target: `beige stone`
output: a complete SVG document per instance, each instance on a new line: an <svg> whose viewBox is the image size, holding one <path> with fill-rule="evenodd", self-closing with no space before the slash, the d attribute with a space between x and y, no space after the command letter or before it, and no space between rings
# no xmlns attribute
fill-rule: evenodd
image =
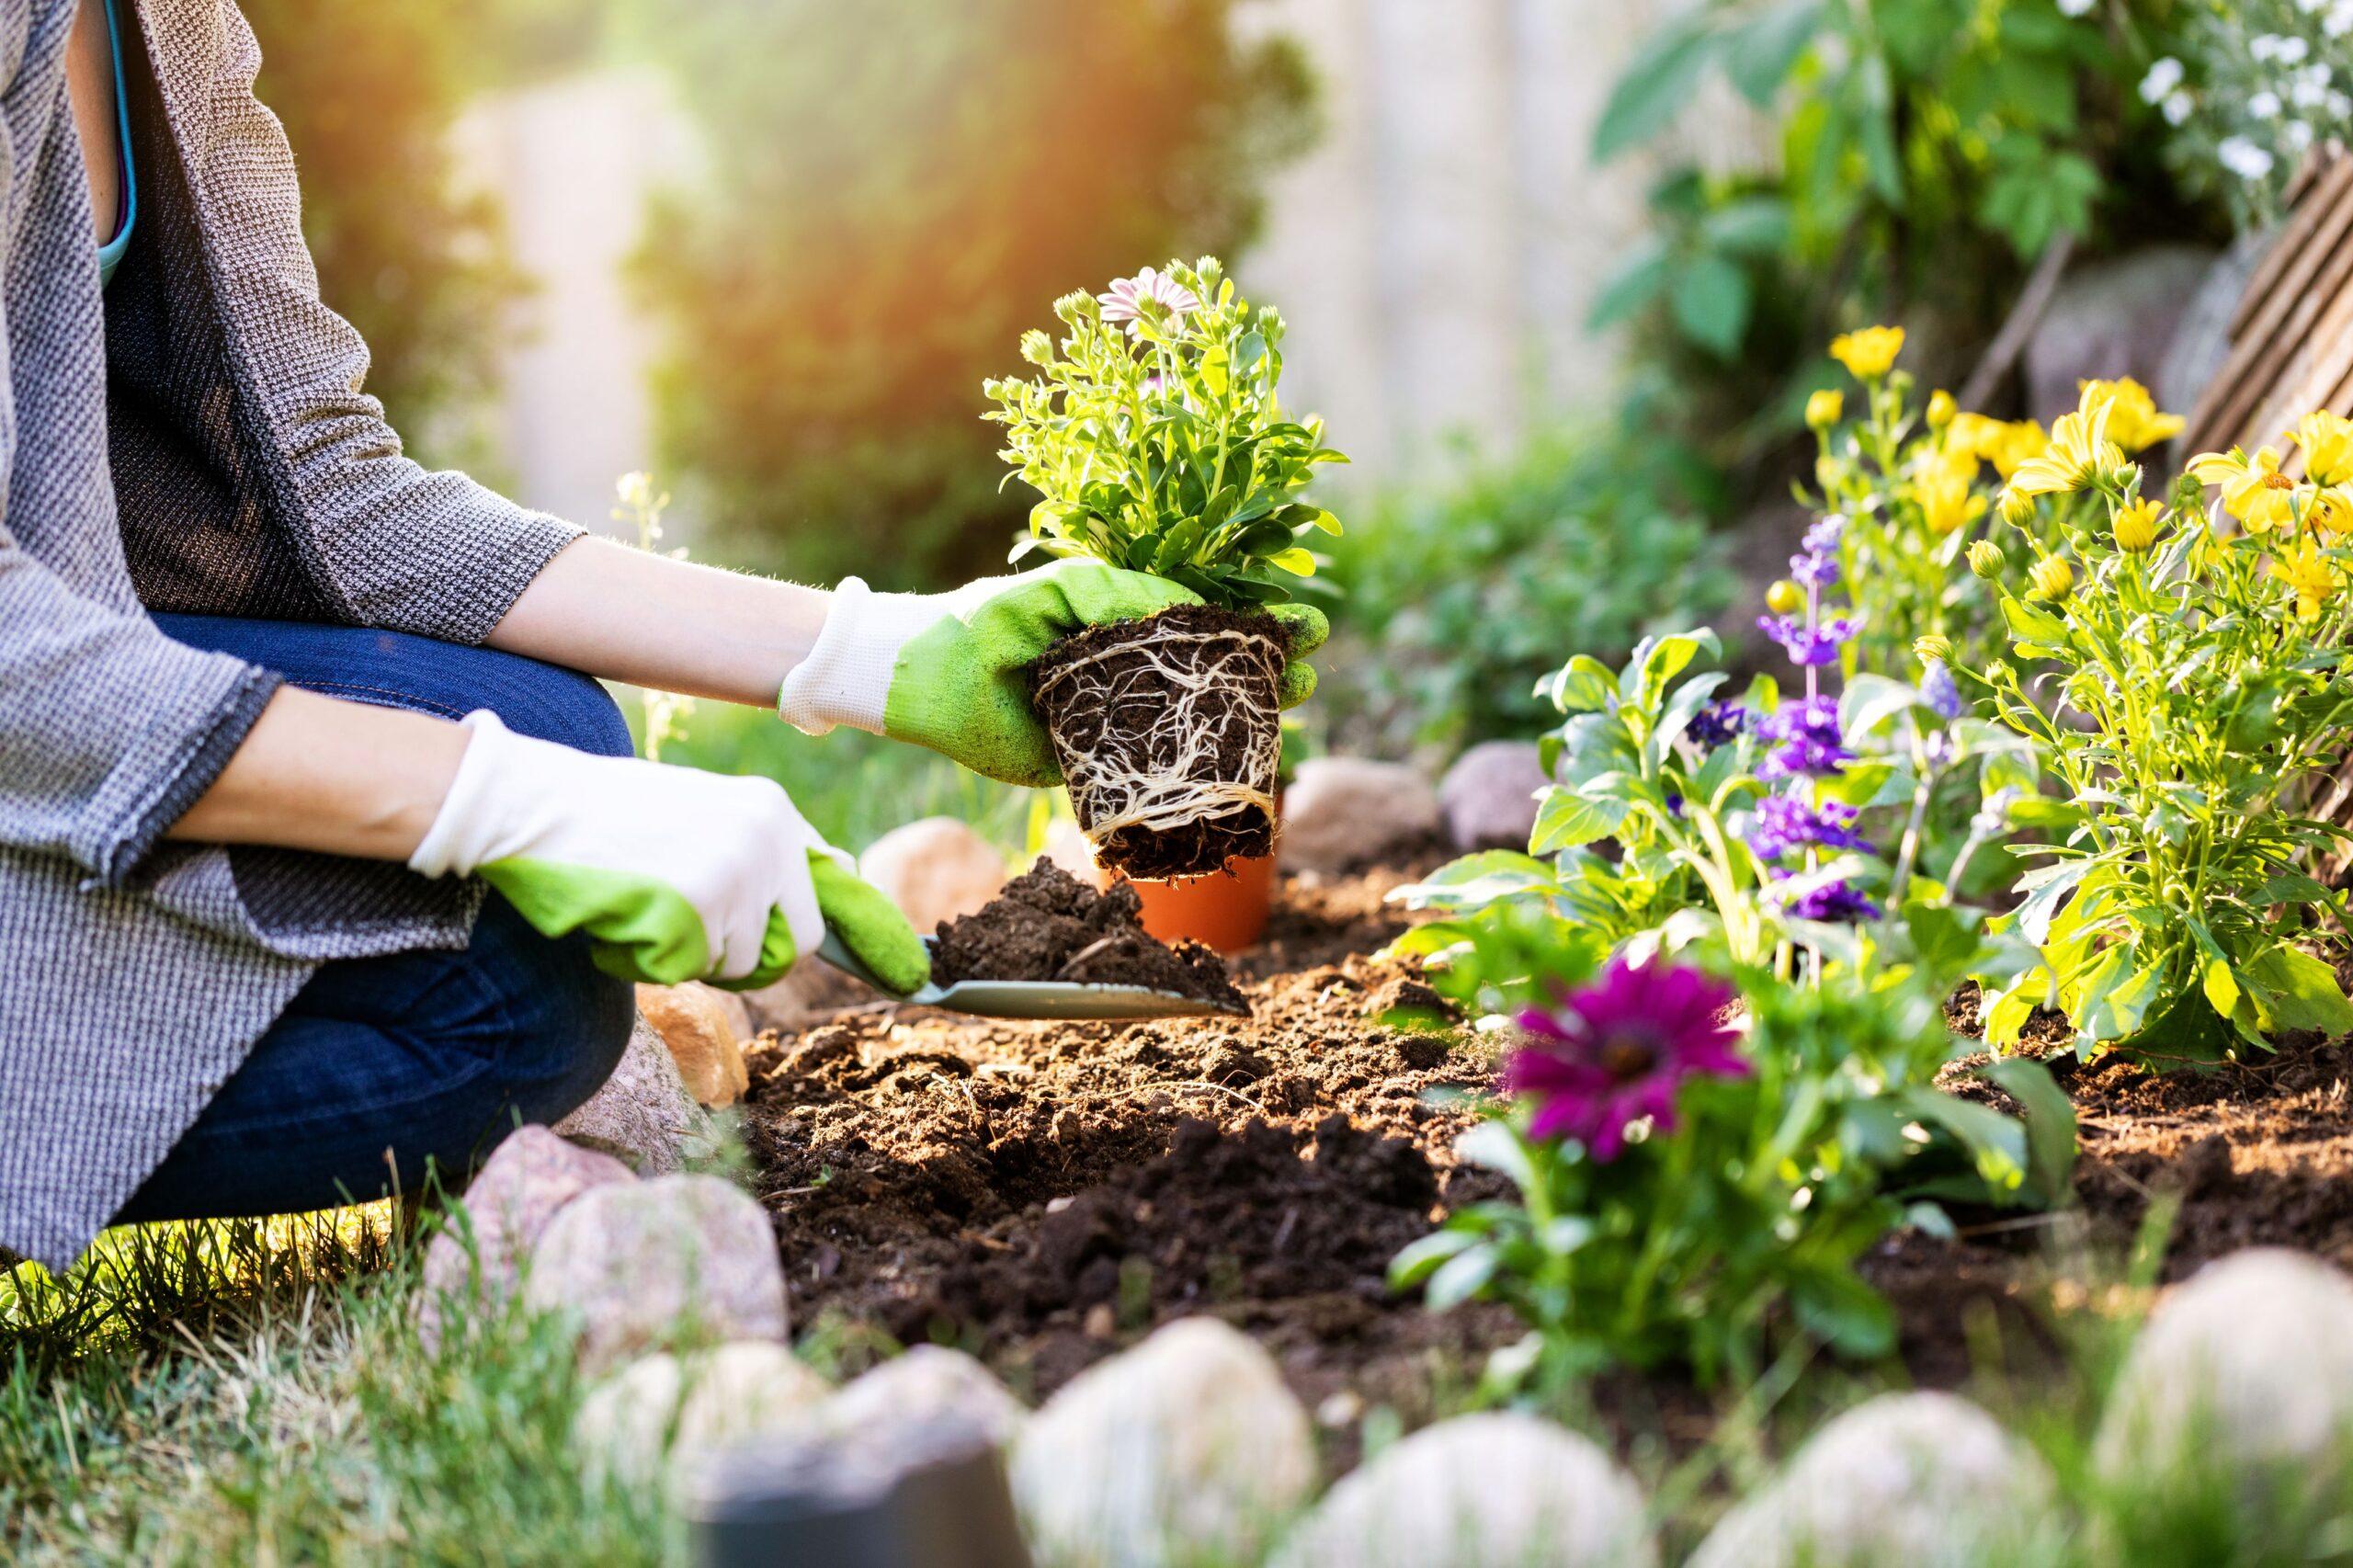
<svg viewBox="0 0 2353 1568"><path fill-rule="evenodd" d="M782 1340L789 1330L785 1284L768 1218L753 1199L723 1179L701 1175L674 1175L642 1182L594 1187L561 1210L544 1233L528 1275L524 1299L536 1309L574 1312L579 1322L581 1362L593 1372L684 1337Z"/></svg>
<svg viewBox="0 0 2353 1568"><path fill-rule="evenodd" d="M1348 757L1322 757L1302 763L1285 796L1279 852L1283 864L1291 869L1331 873L1376 859L1384 853L1412 847L1436 835L1442 823L1437 791L1418 771L1407 766Z"/></svg>
<svg viewBox="0 0 2353 1568"><path fill-rule="evenodd" d="M499 1145L473 1177L461 1201L427 1244L417 1301L418 1330L429 1347L438 1342L446 1312L468 1301L478 1266L481 1300L493 1307L512 1296L529 1252L563 1208L592 1187L634 1180L631 1169L608 1154L572 1144L540 1125L520 1127Z"/></svg>
<svg viewBox="0 0 2353 1568"><path fill-rule="evenodd" d="M636 997L639 1012L668 1049L685 1087L699 1105L714 1108L736 1103L749 1086L743 1050L749 1033L749 1017L741 999L702 983L692 982L676 986L637 985Z"/></svg>
<svg viewBox="0 0 2353 1568"><path fill-rule="evenodd" d="M938 924L978 910L996 895L1006 880L1006 866L1000 852L963 822L949 817L932 817L904 824L882 835L859 858L859 875L891 898L919 933L929 933Z"/></svg>

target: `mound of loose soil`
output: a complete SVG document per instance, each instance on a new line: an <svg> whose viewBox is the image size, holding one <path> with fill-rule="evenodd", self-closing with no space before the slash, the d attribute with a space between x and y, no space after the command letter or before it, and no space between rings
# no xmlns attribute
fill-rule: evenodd
<svg viewBox="0 0 2353 1568"><path fill-rule="evenodd" d="M1139 986L1198 998L1230 1011L1247 1012L1247 1005L1215 952L1196 942L1165 947L1145 933L1141 922L1141 901L1133 888L1122 882L1100 893L1050 861L1040 860L1031 870L1010 881L997 897L975 914L940 924L933 951L933 979L944 987L966 980L1042 981Z"/></svg>
<svg viewBox="0 0 2353 1568"><path fill-rule="evenodd" d="M1287 878L1267 943L1235 962L1254 1017L1116 1025L1005 1023L870 1006L801 1033L766 1036L754 1057L746 1130L791 1282L797 1322L865 1324L904 1340L947 1336L973 1349L1033 1398L1170 1317L1209 1312L1265 1343L1311 1409L1329 1399L1340 1463L1354 1432L1337 1414L1386 1403L1416 1420L1464 1388L1485 1354L1521 1335L1507 1312L1476 1305L1437 1317L1385 1290L1388 1257L1455 1205L1503 1196L1499 1177L1455 1166L1450 1151L1495 1064L1481 1036L1408 1034L1381 1021L1390 1009L1437 1002L1413 966L1371 960L1406 918L1381 898L1418 866L1348 879ZM1864 1260L1863 1274L1896 1305L1905 1373L1917 1384L1951 1387L1983 1372L1989 1327L2016 1377L2057 1346L2053 1316L2099 1303L2151 1202L2163 1193L2181 1199L2168 1277L2247 1244L2302 1246L2353 1267L2353 1049L2299 1043L2273 1057L2198 1076L2051 1059L2083 1119L2076 1208L2058 1215L1956 1211L1957 1237L1898 1232ZM1663 1433L1677 1453L1706 1440L1714 1405L1679 1379L1620 1376L1592 1391L1597 1412L1620 1433ZM1973 1028L1974 997L1960 996L1951 1021Z"/></svg>

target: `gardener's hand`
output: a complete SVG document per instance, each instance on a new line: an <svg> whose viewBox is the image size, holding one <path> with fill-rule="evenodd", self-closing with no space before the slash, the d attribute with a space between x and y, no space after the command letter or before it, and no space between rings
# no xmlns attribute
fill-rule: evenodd
<svg viewBox="0 0 2353 1568"><path fill-rule="evenodd" d="M1199 603L1198 595L1170 580L1082 560L1066 560L1031 572L975 582L941 595L876 594L856 576L842 582L813 652L783 682L779 709L787 721L815 735L841 723L926 745L985 776L1014 784L1041 787L1060 782L1061 773L1028 695L1028 669L1055 641L1090 625L1141 619L1175 605ZM1323 613L1302 604L1269 607L1290 635L1290 655L1280 691L1283 707L1293 706L1313 692L1316 677L1302 657L1322 644L1328 631Z"/></svg>
<svg viewBox="0 0 2353 1568"><path fill-rule="evenodd" d="M734 990L767 985L820 943L828 924L878 976L909 993L928 980L929 961L920 940L881 893L855 879L843 854L825 844L772 780L715 775L625 758L598 757L510 733L488 711L464 721L472 733L448 795L408 865L426 876L477 874L493 884L535 928L552 937L581 930L593 940L597 967L621 978L660 984L700 978Z"/></svg>

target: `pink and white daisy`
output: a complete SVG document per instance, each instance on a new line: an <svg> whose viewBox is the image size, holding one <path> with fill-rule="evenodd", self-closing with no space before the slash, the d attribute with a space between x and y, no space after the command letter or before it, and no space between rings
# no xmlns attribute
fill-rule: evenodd
<svg viewBox="0 0 2353 1568"><path fill-rule="evenodd" d="M1142 317L1141 302L1148 298L1160 303L1173 317L1180 319L1200 307L1197 295L1171 276L1148 267L1133 278L1114 280L1108 292L1098 297L1106 323L1127 323L1131 335L1138 331Z"/></svg>

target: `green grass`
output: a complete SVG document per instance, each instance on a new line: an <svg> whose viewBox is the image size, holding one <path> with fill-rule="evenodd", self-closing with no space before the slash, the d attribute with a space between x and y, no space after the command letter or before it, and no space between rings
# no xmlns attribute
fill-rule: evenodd
<svg viewBox="0 0 2353 1568"><path fill-rule="evenodd" d="M831 842L858 852L889 829L929 815L961 818L1011 854L1027 845L1031 812L1046 796L981 778L926 750L843 728L823 737L808 737L768 712L726 704L700 701L685 713L659 752L662 761L721 772L768 777L782 784L808 821ZM629 706L633 727L642 731L641 714L633 702Z"/></svg>

